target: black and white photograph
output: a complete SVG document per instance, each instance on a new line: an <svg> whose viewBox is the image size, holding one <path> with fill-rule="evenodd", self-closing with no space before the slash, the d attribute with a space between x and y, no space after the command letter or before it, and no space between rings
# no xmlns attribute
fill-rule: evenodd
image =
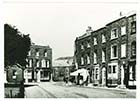
<svg viewBox="0 0 140 101"><path fill-rule="evenodd" d="M3 64L3 69L1 70L3 74L2 80L4 89L4 99L15 99L19 98L23 99L34 98L42 98L46 99L51 98L83 98L87 99L92 98L127 98L136 99L138 85L137 78L138 71L137 66L137 28L138 2L134 1L124 2L117 1L113 2L102 2L87 0L75 0L77 1L63 0L54 1L46 0L3 0L2 4L4 12L3 13L3 39L4 43Z"/></svg>

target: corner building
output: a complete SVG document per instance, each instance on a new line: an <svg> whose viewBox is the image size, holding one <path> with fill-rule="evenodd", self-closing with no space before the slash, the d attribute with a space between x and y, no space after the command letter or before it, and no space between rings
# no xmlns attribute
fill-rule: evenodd
<svg viewBox="0 0 140 101"><path fill-rule="evenodd" d="M112 86L116 87L117 86L122 87L126 87L130 88L131 87L136 88L136 14L132 14L132 15L125 16L113 21L109 23L104 27L94 31L91 31L90 34L87 33L81 36L76 38L75 43L75 55L76 61L78 65L78 68L85 68L90 71L89 72L90 76L89 82L92 83L97 86L108 86L108 87Z"/></svg>
<svg viewBox="0 0 140 101"><path fill-rule="evenodd" d="M52 63L52 49L48 46L43 46L32 44L30 48L30 50L28 54L28 58L26 59L28 64L27 66L26 64L26 69L24 71L24 76L25 82L34 82L49 81L51 80Z"/></svg>

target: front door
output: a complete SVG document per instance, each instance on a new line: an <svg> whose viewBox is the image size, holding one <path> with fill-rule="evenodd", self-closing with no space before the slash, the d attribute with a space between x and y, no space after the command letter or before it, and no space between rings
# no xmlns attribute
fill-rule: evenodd
<svg viewBox="0 0 140 101"><path fill-rule="evenodd" d="M104 66L102 69L102 85L105 86L106 86L106 70Z"/></svg>

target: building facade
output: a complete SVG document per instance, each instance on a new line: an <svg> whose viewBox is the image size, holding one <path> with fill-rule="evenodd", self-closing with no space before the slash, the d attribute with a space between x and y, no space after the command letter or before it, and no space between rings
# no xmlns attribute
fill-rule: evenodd
<svg viewBox="0 0 140 101"><path fill-rule="evenodd" d="M63 79L70 76L70 72L73 72L75 70L74 61L74 57L72 56L68 56L66 57L60 57L54 60L53 63L53 68L52 66L53 70L52 68L53 72L52 75L53 81L60 81L65 80Z"/></svg>
<svg viewBox="0 0 140 101"><path fill-rule="evenodd" d="M132 14L132 15L125 16L113 21L109 23L104 27L101 28L94 31L86 32L86 34L76 38L75 43L75 59L79 69L81 68L85 68L90 71L89 72L90 76L89 82L94 84L92 85L107 86L132 87L136 87L136 14Z"/></svg>
<svg viewBox="0 0 140 101"><path fill-rule="evenodd" d="M24 76L25 82L34 82L49 81L51 80L52 59L52 49L48 46L43 46L32 44L30 48L30 51L29 51L27 60L28 64L26 65L26 69L24 71Z"/></svg>

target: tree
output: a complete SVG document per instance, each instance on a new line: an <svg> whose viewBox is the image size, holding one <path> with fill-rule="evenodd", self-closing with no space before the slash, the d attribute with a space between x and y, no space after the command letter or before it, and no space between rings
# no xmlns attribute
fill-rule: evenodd
<svg viewBox="0 0 140 101"><path fill-rule="evenodd" d="M28 52L30 49L31 41L28 33L28 35L21 34L19 30L14 26L8 25L10 24L5 24L4 27L4 32L5 36L4 39L5 43L4 46L5 51L4 55L5 59L4 58L5 62L5 67L7 66L11 66L18 63L19 64L22 66L25 66L27 64L26 60L28 53Z"/></svg>

